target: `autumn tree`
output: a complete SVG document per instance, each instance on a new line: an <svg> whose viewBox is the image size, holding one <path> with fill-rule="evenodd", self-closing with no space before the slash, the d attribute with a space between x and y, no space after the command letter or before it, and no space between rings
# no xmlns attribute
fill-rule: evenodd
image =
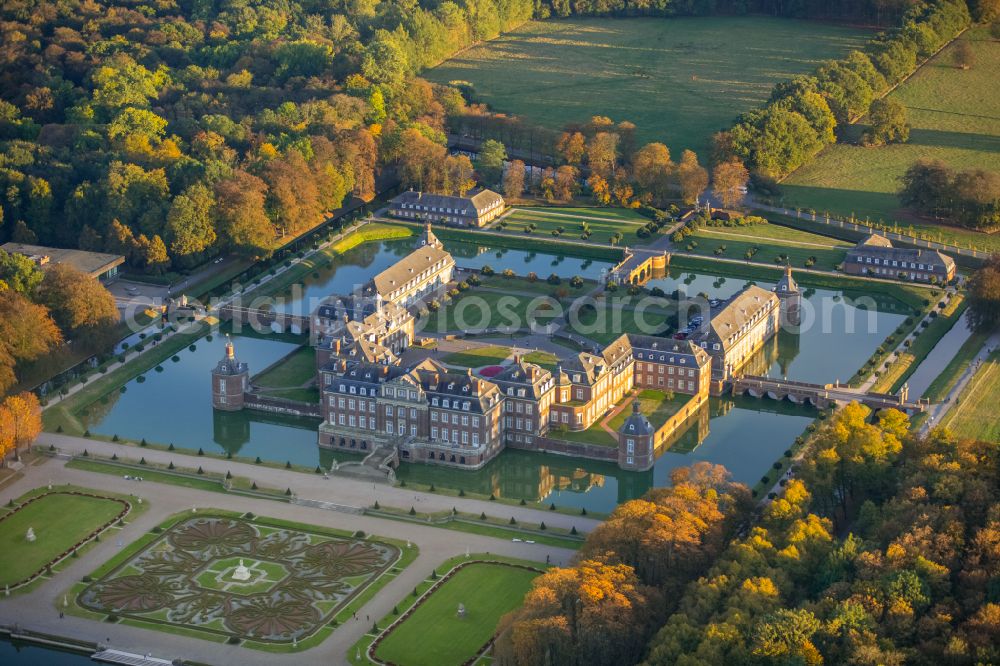
<svg viewBox="0 0 1000 666"><path fill-rule="evenodd" d="M727 208L732 208L742 203L749 180L749 172L740 160L732 160L718 164L713 170L712 179L714 195L721 201L723 206Z"/></svg>
<svg viewBox="0 0 1000 666"><path fill-rule="evenodd" d="M662 206L670 196L674 167L669 150L666 145L659 143L651 143L644 146L632 156L632 174L635 183L646 199L657 206Z"/></svg>
<svg viewBox="0 0 1000 666"><path fill-rule="evenodd" d="M561 201L570 201L578 190L578 171L575 167L568 165L563 165L556 169L554 180L553 193L554 197Z"/></svg>
<svg viewBox="0 0 1000 666"><path fill-rule="evenodd" d="M524 162L520 160L512 160L509 164L503 178L503 191L505 198L509 201L514 201L520 198L524 192L525 186L526 167Z"/></svg>
<svg viewBox="0 0 1000 666"><path fill-rule="evenodd" d="M37 292L37 301L48 308L59 327L69 336L99 346L101 342L109 340L119 319L119 315L114 298L101 282L92 278L68 264L60 263L47 270Z"/></svg>
<svg viewBox="0 0 1000 666"><path fill-rule="evenodd" d="M42 430L41 409L37 396L30 392L22 392L22 393L9 396L3 401L3 406L9 417L9 421L13 431L13 446L15 451L30 445Z"/></svg>
<svg viewBox="0 0 1000 666"><path fill-rule="evenodd" d="M560 137L556 145L556 150L560 157L568 164L575 166L579 166L582 161L586 151L586 140L583 134L579 132L563 132Z"/></svg>
<svg viewBox="0 0 1000 666"><path fill-rule="evenodd" d="M588 178L586 182L591 194L593 201L599 205L604 206L609 205L611 198L611 189L609 183L601 176L596 173L592 173Z"/></svg>
<svg viewBox="0 0 1000 666"><path fill-rule="evenodd" d="M445 181L444 189L447 193L459 196L463 196L476 185L475 174L472 162L467 155L450 155L446 158L444 167Z"/></svg>
<svg viewBox="0 0 1000 666"><path fill-rule="evenodd" d="M267 186L261 179L242 170L235 170L231 177L219 181L215 186L216 208L219 224L219 233L226 246L235 251L252 256L264 256L270 253L275 236L275 231L266 213L265 206Z"/></svg>
<svg viewBox="0 0 1000 666"><path fill-rule="evenodd" d="M0 461L15 449L15 428L13 415L7 406L5 402L0 402ZM4 365L0 359L0 386L3 386L3 381L2 369ZM2 350L0 350L0 356L2 356Z"/></svg>
<svg viewBox="0 0 1000 666"><path fill-rule="evenodd" d="M874 101L870 107L869 118L871 125L865 132L862 140L865 145L878 146L894 143L904 143L909 140L910 126L907 119L906 107L894 100L883 98Z"/></svg>
<svg viewBox="0 0 1000 666"><path fill-rule="evenodd" d="M498 662L520 666L544 666L548 664L592 664L596 666L636 663L642 655L645 635L653 618L652 609L657 605L659 596L655 590L641 584L631 567L620 564L610 565L597 560L585 559L573 568L553 569L535 579L522 607L501 619L497 652Z"/></svg>
<svg viewBox="0 0 1000 666"><path fill-rule="evenodd" d="M0 393L4 392L16 383L15 367L20 363L34 361L55 348L63 341L58 327L44 306L33 303L24 296L10 289L0 289Z"/></svg>
<svg viewBox="0 0 1000 666"><path fill-rule="evenodd" d="M681 160L677 168L677 178L681 196L684 203L689 205L695 204L708 185L708 171L700 165L696 154L690 150L685 150L682 154Z"/></svg>
<svg viewBox="0 0 1000 666"><path fill-rule="evenodd" d="M420 191L436 191L440 186L442 180L441 173L447 154L445 147L427 138L417 128L409 128L402 133L399 166L400 177L404 187L415 188Z"/></svg>
<svg viewBox="0 0 1000 666"><path fill-rule="evenodd" d="M968 279L968 316L971 327L979 331L988 332L1000 329L1000 254L995 254Z"/></svg>
<svg viewBox="0 0 1000 666"><path fill-rule="evenodd" d="M586 144L587 161L592 171L607 179L612 179L617 166L619 136L611 132L597 132Z"/></svg>

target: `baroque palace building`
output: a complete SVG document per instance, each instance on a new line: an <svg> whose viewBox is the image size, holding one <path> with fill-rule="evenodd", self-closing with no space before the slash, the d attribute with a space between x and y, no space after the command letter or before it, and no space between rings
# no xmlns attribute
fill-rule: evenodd
<svg viewBox="0 0 1000 666"><path fill-rule="evenodd" d="M402 459L478 470L507 447L551 452L617 462L625 470L651 469L657 455L694 421L706 415L708 397L776 333L781 309L798 297L798 288L787 272L781 296L751 285L723 305L699 334L683 340L625 333L603 348L562 359L553 371L517 357L490 380L474 375L470 369L454 369L417 353L406 353L414 340L414 309L448 285L456 263L427 225L418 248L350 295L329 297L312 315L320 395L318 441L320 447L359 453L391 449ZM584 443L565 434L603 426L599 422L615 409L630 408L624 401L631 394L647 388L675 395L678 408L660 423L652 425L637 405L610 441L618 447ZM213 372L213 405L220 410L240 409L249 374L246 365L237 361L230 343L225 356Z"/></svg>

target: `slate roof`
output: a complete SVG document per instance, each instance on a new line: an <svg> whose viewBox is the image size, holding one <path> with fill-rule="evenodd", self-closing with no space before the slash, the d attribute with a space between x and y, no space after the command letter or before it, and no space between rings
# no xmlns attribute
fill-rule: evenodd
<svg viewBox="0 0 1000 666"><path fill-rule="evenodd" d="M778 298L775 294L756 285L751 285L735 296L717 313L713 315L708 325L708 332L703 336L699 336L721 344L724 351L731 345L733 335L738 334L743 325L752 320L755 314L764 309L773 302L777 305Z"/></svg>
<svg viewBox="0 0 1000 666"><path fill-rule="evenodd" d="M856 246L849 251L847 257L848 263L859 256L868 257L876 257L893 261L922 264L929 266L936 266L942 272L949 273L954 270L955 262L951 257L936 250L920 248L895 248L888 239L875 233L858 242Z"/></svg>
<svg viewBox="0 0 1000 666"><path fill-rule="evenodd" d="M412 191L403 192L393 199L393 204L398 205L404 204L413 205L419 205L429 208L436 208L438 213L443 209L453 209L454 214L478 219L478 211L497 203L502 206L504 201L501 195L489 189L483 189L463 197L425 193Z"/></svg>
<svg viewBox="0 0 1000 666"><path fill-rule="evenodd" d="M422 272L434 266L440 261L454 263L452 256L439 245L426 245L414 251L373 278L371 284L366 288L366 292L374 291L381 295L384 300L392 300L389 294L403 287L406 283L415 278Z"/></svg>
<svg viewBox="0 0 1000 666"><path fill-rule="evenodd" d="M640 408L640 402L636 399L633 403L633 409L632 413L623 423L618 433L629 435L634 435L641 436L654 434L654 429L646 416L641 413Z"/></svg>

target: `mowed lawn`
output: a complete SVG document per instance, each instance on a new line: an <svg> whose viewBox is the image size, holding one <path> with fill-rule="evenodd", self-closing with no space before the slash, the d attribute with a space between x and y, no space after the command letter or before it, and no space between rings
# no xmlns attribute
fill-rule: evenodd
<svg viewBox="0 0 1000 666"><path fill-rule="evenodd" d="M119 502L109 499L54 493L33 502L21 510L0 519L0 587L18 583L37 571L96 529L115 518L123 507ZM28 542L25 538L28 528L32 528L36 536L35 542Z"/></svg>
<svg viewBox="0 0 1000 666"><path fill-rule="evenodd" d="M677 246L685 249L692 239L698 242L691 252L698 255L715 256L732 259L747 259L747 252L756 250L751 257L751 261L780 264L790 263L794 267L803 268L810 258L815 261L811 268L833 271L844 260L849 243L777 225L757 225L752 227L702 227Z"/></svg>
<svg viewBox="0 0 1000 666"><path fill-rule="evenodd" d="M381 660L406 666L458 666L474 656L492 636L501 617L521 604L538 572L497 564L475 563L464 567L440 587L408 618L391 632L376 649L376 656ZM459 618L457 612L460 603L466 608L466 617Z"/></svg>
<svg viewBox="0 0 1000 666"><path fill-rule="evenodd" d="M592 242L608 243L616 233L621 233L623 237L620 246L650 243L658 237L654 235L640 239L635 233L651 220L631 211L578 208L574 209L518 208L504 218L505 230L523 233L528 224L535 224L536 228L532 233L546 238L552 236L552 231L563 230L557 237L569 240L579 240L585 223L592 233L588 240ZM605 212L615 214L605 216Z"/></svg>
<svg viewBox="0 0 1000 666"><path fill-rule="evenodd" d="M1000 85L997 78L1000 71L1000 43L989 38L986 27L966 31L960 39L971 45L975 56L973 67L965 72L952 65L953 43L889 96L907 107L912 130L908 144L866 149L858 145L838 144L827 148L812 162L791 175L783 184L784 204L819 211L899 223L905 229L913 222L914 230L927 232L932 239L965 245L973 243L982 248L1000 249L1000 235L989 235L909 219L900 208L897 193L901 185L900 180L906 169L919 159L939 159L958 169L978 168L1000 172ZM858 138L867 126L862 123L847 129L851 137Z"/></svg>
<svg viewBox="0 0 1000 666"><path fill-rule="evenodd" d="M462 352L456 352L448 355L441 359L444 364L466 368L476 368L488 365L497 365L507 358L513 352L510 348L495 346L487 346L467 350Z"/></svg>
<svg viewBox="0 0 1000 666"><path fill-rule="evenodd" d="M976 438L986 441L1000 442L1000 421L997 417L996 406L997 398L1000 394L1000 353L994 352L977 372L960 396L960 403L951 409L943 420L941 425L945 426L960 437Z"/></svg>
<svg viewBox="0 0 1000 666"><path fill-rule="evenodd" d="M266 388L298 388L316 377L316 363L315 350L309 346L303 346L289 354L274 366L254 378L253 383Z"/></svg>
<svg viewBox="0 0 1000 666"><path fill-rule="evenodd" d="M585 123L591 116L600 115L636 123L639 142L662 141L678 159L683 148L693 149L707 162L710 135L728 125L739 114L759 105L769 97L773 84L814 69L821 61L841 56L863 45L872 33L848 27L778 18L720 16L673 18L584 18L529 22L517 30L466 51L422 75L435 82L466 82L472 85L475 100L489 104L494 110L524 116L527 120L558 129L571 122Z"/></svg>

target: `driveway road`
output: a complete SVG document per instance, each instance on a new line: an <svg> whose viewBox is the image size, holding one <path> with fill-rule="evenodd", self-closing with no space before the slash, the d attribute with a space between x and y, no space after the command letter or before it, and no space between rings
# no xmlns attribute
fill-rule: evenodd
<svg viewBox="0 0 1000 666"><path fill-rule="evenodd" d="M55 576L30 592L5 598L0 595L0 624L105 644L118 649L172 660L180 658L214 665L233 664L257 666L348 663L345 652L380 618L446 559L468 551L494 553L543 562L547 554L555 564L568 562L574 551L533 544L520 543L366 516L347 514L262 499L252 499L149 482L137 484L107 475L66 468L64 462L54 459L27 469L24 477L0 490L0 501L5 502L45 483L70 484L124 493L139 493L147 507L146 512L59 569ZM420 550L418 557L358 612L358 620L341 625L320 646L292 654L273 654L192 638L182 638L159 631L59 615L62 600L75 581L88 574L118 552L117 540L128 545L174 513L190 511L193 506L254 513L259 515L407 540ZM144 451L149 458L156 452Z"/></svg>
<svg viewBox="0 0 1000 666"><path fill-rule="evenodd" d="M172 461L178 468L197 469L200 465L205 471L220 474L232 471L233 475L251 479L264 486L279 489L290 488L298 498L315 500L362 508L371 506L377 501L382 505L407 509L412 505L422 512L450 511L454 507L469 513L479 514L483 512L504 518L512 516L521 522L537 523L544 521L547 525L590 532L600 522L590 518L480 500L413 491L407 488L339 476L325 479L320 475L194 455L113 443L66 435L42 433L36 443L46 448L52 444L61 451L77 455L87 450L92 454L107 458L116 453L122 461L138 462L143 456L148 462L166 465Z"/></svg>

